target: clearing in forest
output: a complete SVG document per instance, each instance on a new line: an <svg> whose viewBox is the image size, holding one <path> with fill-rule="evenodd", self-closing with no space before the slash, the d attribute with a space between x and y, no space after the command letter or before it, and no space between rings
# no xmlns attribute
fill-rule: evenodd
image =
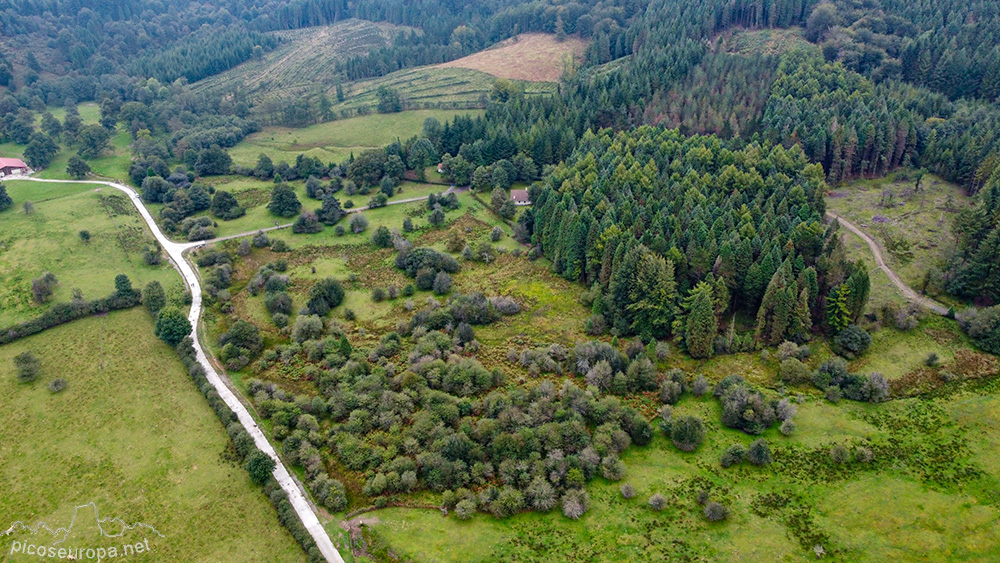
<svg viewBox="0 0 1000 563"><path fill-rule="evenodd" d="M576 37L568 37L561 42L552 34L532 33L520 35L502 42L490 49L439 65L439 68L463 68L481 71L497 77L535 82L559 82L569 64L576 65L582 58L587 45L586 41Z"/></svg>
<svg viewBox="0 0 1000 563"><path fill-rule="evenodd" d="M275 49L258 60L250 60L227 71L200 81L193 86L194 91L214 91L239 87L250 94L255 101L284 99L307 91L319 85L334 83L337 79L336 63L390 44L394 35L404 28L386 23L375 23L363 20L351 19L333 25L280 32L275 33L283 42Z"/></svg>

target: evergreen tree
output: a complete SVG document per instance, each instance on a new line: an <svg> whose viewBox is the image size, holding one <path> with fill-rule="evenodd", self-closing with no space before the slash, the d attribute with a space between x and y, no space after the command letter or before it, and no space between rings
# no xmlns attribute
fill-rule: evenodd
<svg viewBox="0 0 1000 563"><path fill-rule="evenodd" d="M294 191L286 184L280 183L273 188L268 209L273 214L283 217L292 217L299 213L301 207L301 203L298 199Z"/></svg>
<svg viewBox="0 0 1000 563"><path fill-rule="evenodd" d="M718 329L713 294L713 287L705 282L699 282L690 292L683 305L686 312L684 320L684 343L689 354L693 357L698 359L712 357L714 350L714 341Z"/></svg>

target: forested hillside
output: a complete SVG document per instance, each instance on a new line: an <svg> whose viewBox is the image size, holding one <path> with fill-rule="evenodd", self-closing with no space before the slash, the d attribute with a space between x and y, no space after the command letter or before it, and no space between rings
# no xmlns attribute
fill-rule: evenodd
<svg viewBox="0 0 1000 563"><path fill-rule="evenodd" d="M805 341L816 324L837 330L857 320L867 300L869 285L866 271L839 256L830 229L822 224L825 184L820 166L810 165L801 150L754 145L735 151L715 137L683 137L676 132L642 128L630 134L586 134L571 161L558 167L534 197L533 240L552 261L554 270L568 279L595 285L592 325L607 322L620 334L640 334L644 340L673 337L695 357L708 357L716 351L739 351L789 340ZM735 321L734 312L757 320L753 336L715 342L718 327ZM845 299L846 309L834 311L827 301Z"/></svg>

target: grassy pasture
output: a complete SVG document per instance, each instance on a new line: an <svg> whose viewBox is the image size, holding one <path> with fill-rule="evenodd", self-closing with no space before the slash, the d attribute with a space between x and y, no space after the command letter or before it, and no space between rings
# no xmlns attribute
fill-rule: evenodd
<svg viewBox="0 0 1000 563"><path fill-rule="evenodd" d="M568 37L563 41L559 42L554 34L528 33L507 40L486 50L440 65L439 68L463 68L485 72L496 77L533 82L559 82L564 74L580 62L587 47L587 42L577 37Z"/></svg>
<svg viewBox="0 0 1000 563"><path fill-rule="evenodd" d="M75 506L94 501L103 516L120 516L128 522L141 521L154 527L165 537L148 536L152 555L134 557L140 561L304 561L304 555L289 533L278 524L274 509L234 459L225 430L189 378L174 351L154 337L151 316L141 308L80 320L0 347L0 408L4 413L0 471L4 492L0 497L0 515L5 527L16 520L67 525ZM41 361L42 377L32 384L17 384L11 358L30 348ZM17 534L0 538L0 551L9 561L35 560L29 557L8 559L12 539L28 539ZM53 395L45 387L55 377L65 377L69 387Z"/></svg>
<svg viewBox="0 0 1000 563"><path fill-rule="evenodd" d="M434 117L443 122L459 114L478 114L482 112L471 110L415 110L390 114L375 114L319 124L300 129L272 127L249 136L229 151L235 164L254 166L259 154L266 154L276 163L282 160L294 165L296 156L301 153L318 158L324 162L344 162L352 153L357 155L366 150L380 148L398 139L405 139L420 133L425 119Z"/></svg>
<svg viewBox="0 0 1000 563"><path fill-rule="evenodd" d="M144 222L124 195L111 188L88 185L8 181L4 183L15 205L0 215L0 327L38 316L53 303L70 301L73 288L80 288L87 299L103 297L114 291L114 277L121 273L128 275L137 289L151 281L159 280L169 292L178 295L182 290L181 279L167 263L149 267L143 260L142 249L155 241ZM48 303L40 305L32 301L31 281L45 272L53 272L60 282ZM91 232L91 240L85 243L78 237L81 229ZM34 211L27 215L23 212L22 203L33 201Z"/></svg>

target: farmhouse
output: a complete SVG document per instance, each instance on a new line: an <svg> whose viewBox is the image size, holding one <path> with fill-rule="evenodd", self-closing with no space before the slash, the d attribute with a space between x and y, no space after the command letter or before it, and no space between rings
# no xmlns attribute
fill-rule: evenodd
<svg viewBox="0 0 1000 563"><path fill-rule="evenodd" d="M24 162L19 159L13 158L0 158L0 178L14 174L23 174L28 172L29 168Z"/></svg>
<svg viewBox="0 0 1000 563"><path fill-rule="evenodd" d="M519 189L515 189L510 191L510 196L514 204L518 206L525 206L531 204L527 190Z"/></svg>

